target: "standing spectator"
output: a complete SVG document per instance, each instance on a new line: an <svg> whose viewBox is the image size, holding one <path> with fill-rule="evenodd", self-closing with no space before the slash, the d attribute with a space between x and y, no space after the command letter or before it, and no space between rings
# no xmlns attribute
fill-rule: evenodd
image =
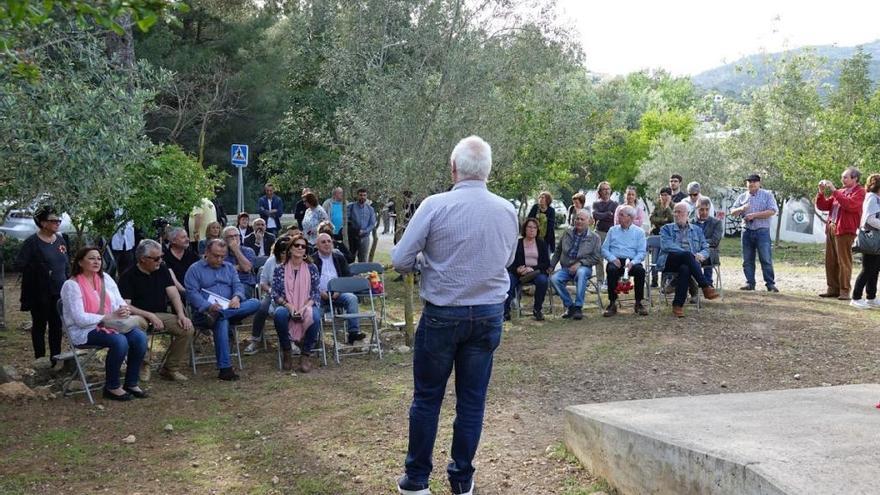
<svg viewBox="0 0 880 495"><path fill-rule="evenodd" d="M250 299L254 297L256 282L256 278L253 270L253 266L256 260L256 255L252 249L241 244L241 240L237 228L233 227L228 227L223 230L223 238L227 245L227 254L225 261L235 267L237 273L240 281L244 286L245 299Z"/></svg>
<svg viewBox="0 0 880 495"><path fill-rule="evenodd" d="M880 302L876 298L878 275L880 271L880 254L870 254L862 253L862 267L854 285L850 305L860 309L875 308L880 307ZM865 189L867 193L863 202L860 228L866 231L880 232L880 197L878 193L880 189L880 174L870 174L867 179ZM862 299L862 293L866 288L868 300Z"/></svg>
<svg viewBox="0 0 880 495"><path fill-rule="evenodd" d="M262 219L258 219L254 221L253 232L243 239L243 245L253 250L257 257L266 257L271 255L271 248L276 238L273 234L266 232L266 222Z"/></svg>
<svg viewBox="0 0 880 495"><path fill-rule="evenodd" d="M683 183L683 179L681 175L677 174L671 174L669 181L669 186L671 193L671 198L673 204L677 203L681 201L685 198L686 194L681 190L681 184Z"/></svg>
<svg viewBox="0 0 880 495"><path fill-rule="evenodd" d="M200 241L207 240L206 232L209 225L218 221L218 217L215 205L207 198L203 198L198 206L194 207L189 215L188 230L191 241L198 244ZM218 223L218 227L222 230L222 224ZM219 228L217 234L219 237Z"/></svg>
<svg viewBox="0 0 880 495"><path fill-rule="evenodd" d="M592 274L594 265L601 264L601 238L589 229L591 221L590 211L583 209L576 213L574 225L563 233L560 243L557 247L550 262L550 268L554 269L558 262L561 267L549 278L555 290L560 297L565 310L562 317L580 320L583 316L582 310L587 283ZM565 286L571 280L575 281L576 287L575 298L573 302Z"/></svg>
<svg viewBox="0 0 880 495"><path fill-rule="evenodd" d="M319 285L320 275L316 267L306 255L308 245L302 234L291 238L285 262L275 268L272 287L272 295L277 307L274 314L274 323L283 357L283 368L289 370L293 368L291 341L300 348L300 363L296 370L306 373L312 371L311 353L312 347L320 338L320 327L321 321Z"/></svg>
<svg viewBox="0 0 880 495"><path fill-rule="evenodd" d="M243 239L253 232L253 228L250 224L250 215L246 212L240 212L237 218L237 225L241 238Z"/></svg>
<svg viewBox="0 0 880 495"><path fill-rule="evenodd" d="M639 204L636 186L629 185L626 189L624 203L615 210L615 214L614 225L619 225L618 221L619 217L616 213L624 206L629 206L634 209L635 215L633 218L633 224L640 228L643 227L647 215L644 209Z"/></svg>
<svg viewBox="0 0 880 495"><path fill-rule="evenodd" d="M608 230L614 225L615 213L618 206L616 202L611 200L611 185L606 181L601 181L597 187L597 193L600 200L593 202L592 214L596 224L596 232L603 243L606 237ZM597 263L596 270L597 281L605 288L605 271L602 263Z"/></svg>
<svg viewBox="0 0 880 495"><path fill-rule="evenodd" d="M227 226L228 220L224 209L221 202L219 201L219 197L223 189L223 185L214 188L214 196L211 202L214 208L216 215L216 219L220 224L222 229Z"/></svg>
<svg viewBox="0 0 880 495"><path fill-rule="evenodd" d="M568 221L569 226L573 226L578 212L585 207L586 198L583 192L578 192L573 195L571 199L572 203L568 210Z"/></svg>
<svg viewBox="0 0 880 495"><path fill-rule="evenodd" d="M697 209L701 199L705 199L709 200L710 204L709 216L715 217L715 212L714 207L708 197L701 194L701 185L697 182L690 182L687 186L688 196L681 201L688 207L689 215L689 221L692 221L696 217Z"/></svg>
<svg viewBox="0 0 880 495"><path fill-rule="evenodd" d="M827 290L818 296L827 298L836 297L840 300L849 300L852 266L852 245L861 221L861 212L866 193L864 188L859 187L861 172L854 167L849 167L842 174L843 188L837 190L830 180L820 180L815 201L817 210L830 212L826 229L826 241L825 264Z"/></svg>
<svg viewBox="0 0 880 495"><path fill-rule="evenodd" d="M654 235L659 235L661 227L666 224L674 221L672 209L672 192L670 187L662 187L659 192L659 196L653 211L650 216L650 220L652 227L650 234ZM655 288L658 287L658 270L653 270L651 274L651 287ZM651 259L656 261L659 251L657 248L652 248Z"/></svg>
<svg viewBox="0 0 880 495"><path fill-rule="evenodd" d="M188 381L187 377L181 373L187 362L190 343L193 335L192 323L186 315L180 294L171 278L170 271L162 262L162 250L160 244L150 239L142 240L136 249L136 265L120 276L119 289L122 297L129 306L132 314L143 317L156 331L167 331L172 337L171 343L167 351L163 367L159 369L159 376L172 381ZM174 314L168 312L169 302L174 310ZM150 363L145 362L148 368Z"/></svg>
<svg viewBox="0 0 880 495"><path fill-rule="evenodd" d="M259 198L258 205L259 216L266 222L267 232L276 235L281 226L281 219L283 212L283 202L281 198L275 195L274 186L270 183L266 183L264 187L265 195Z"/></svg>
<svg viewBox="0 0 880 495"><path fill-rule="evenodd" d="M136 245L134 224L129 219L116 230L111 238L111 249L116 265L116 276L120 275L129 269L134 263L134 252ZM123 210L117 210L114 221L119 221L123 215Z"/></svg>
<svg viewBox="0 0 880 495"><path fill-rule="evenodd" d="M337 239L342 239L342 230L344 221L343 217L345 204L344 197L344 190L340 187L334 187L331 198L329 198L323 203L322 207L329 217L333 227L333 237Z"/></svg>
<svg viewBox="0 0 880 495"><path fill-rule="evenodd" d="M307 194L312 192L310 188L306 187L302 189L301 198L295 205L293 213L299 227L301 230L303 227L303 220L306 213L308 207L305 201L305 197Z"/></svg>
<svg viewBox="0 0 880 495"><path fill-rule="evenodd" d="M358 198L356 202L349 205L349 217L358 231L357 262L367 262L371 244L370 236L376 225L376 216L375 211L368 202L367 191L364 187L357 191Z"/></svg>
<svg viewBox="0 0 880 495"><path fill-rule="evenodd" d="M542 308L549 282L548 275L550 268L550 262L549 251L544 241L538 237L539 227L537 218L529 217L523 224L521 237L518 242L513 263L508 268L510 279L510 287L504 309L504 317L506 321L510 319L510 306L516 295L516 291L521 283L531 283L535 285L533 316L536 321L544 320Z"/></svg>
<svg viewBox="0 0 880 495"><path fill-rule="evenodd" d="M15 262L15 268L21 272L21 311L29 311L32 319L31 335L35 359L46 356L45 340L47 327L51 363L55 364L54 356L61 353L62 329L61 317L57 311L57 303L60 297L62 287L69 275L68 251L66 240L58 233L62 220L55 210L49 206L43 206L36 211L33 219L39 230L22 243Z"/></svg>
<svg viewBox="0 0 880 495"><path fill-rule="evenodd" d="M640 228L633 226L634 208L625 204L619 211L617 217L617 224L609 230L601 249L602 256L608 263L606 269L609 304L602 316L609 317L617 314L617 296L616 285L626 269L634 281L635 297L634 313L644 316L648 314L647 310L642 303L644 297L645 277L646 273L642 263L646 255L646 239L644 231Z"/></svg>
<svg viewBox="0 0 880 495"><path fill-rule="evenodd" d="M199 257L191 247L186 230L181 227L175 227L169 234L169 246L164 250L163 257L164 263L168 266L172 273L173 280L179 292L185 292L185 288L183 282L186 272L192 264L198 261Z"/></svg>
<svg viewBox="0 0 880 495"><path fill-rule="evenodd" d="M704 278L700 263L709 257L708 246L702 230L691 225L688 221L688 207L680 202L674 206L673 210L675 221L661 228L661 250L657 262L657 267L667 275L673 275L677 276L675 283L675 295L673 301L673 315L677 317L684 317L684 304L687 298L691 277L702 290L705 298L709 300L716 299L719 295Z"/></svg>
<svg viewBox="0 0 880 495"><path fill-rule="evenodd" d="M740 290L750 291L755 289L756 284L755 271L755 256L756 250L761 265L764 282L768 292L778 292L775 282L775 277L772 259L772 250L770 234L770 218L778 213L777 203L773 195L768 191L761 188L761 177L756 174L751 174L746 179L748 191L741 194L735 201L730 211L730 215L743 217L742 235L743 271L747 282ZM711 284L711 272L708 280Z"/></svg>
<svg viewBox="0 0 880 495"><path fill-rule="evenodd" d="M301 223L303 232L310 246L314 246L318 232L318 226L321 222L329 220L329 217L324 209L318 204L318 200L315 193L309 192L304 196L304 200L307 207L303 220Z"/></svg>
<svg viewBox="0 0 880 495"><path fill-rule="evenodd" d="M721 221L709 215L710 204L708 200L702 198L697 211L697 217L691 222L697 227L701 229L708 244L708 252L709 256L700 263L703 268L703 274L708 284L714 286L713 281L713 265L720 264L719 246L723 237L724 229ZM754 251L751 252L751 274L754 278ZM768 291L776 292L774 283L768 284ZM771 281L772 279L772 261L770 261L770 267ZM762 268L764 264L762 257Z"/></svg>
<svg viewBox="0 0 880 495"><path fill-rule="evenodd" d="M539 229L538 237L542 239L551 253L555 250L555 210L551 207L552 197L549 192L545 191L539 194L537 201L529 211L528 218L534 218L538 221Z"/></svg>
<svg viewBox="0 0 880 495"><path fill-rule="evenodd" d="M495 350L500 343L503 326L503 306L509 287L507 267L513 259L518 230L516 212L508 201L489 192L486 183L491 167L491 147L479 137L471 136L459 142L450 156L453 190L428 197L415 212L402 238L392 251L392 262L397 272L408 273L415 271L418 255L422 256L420 294L425 303L415 338L413 360L413 399L409 414L409 443L404 475L397 482L400 494L430 494L428 481L432 470L432 457L441 406L450 374L455 370L456 411L450 452L452 460L446 469L453 494L473 494L474 458L481 434L487 393Z"/></svg>
<svg viewBox="0 0 880 495"><path fill-rule="evenodd" d="M245 298L244 288L233 265L225 261L227 257L227 243L222 239L213 239L208 242L204 259L192 265L186 273L185 282L187 300L194 310L193 322L197 327L210 329L213 334L216 359L219 371L218 378L225 381L235 381L239 379L231 363L229 335L230 321L234 322L239 321L257 312L260 306L259 300Z"/></svg>

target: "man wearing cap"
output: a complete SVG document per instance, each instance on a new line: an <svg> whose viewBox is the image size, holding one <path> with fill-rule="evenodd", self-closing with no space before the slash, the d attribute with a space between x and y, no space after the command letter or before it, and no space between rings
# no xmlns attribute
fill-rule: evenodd
<svg viewBox="0 0 880 495"><path fill-rule="evenodd" d="M755 255L756 251L761 264L764 283L769 292L777 292L773 267L770 233L770 218L778 213L777 203L773 195L768 191L761 188L761 177L756 174L751 174L746 179L748 190L737 197L730 211L730 215L742 217L742 236L743 270L747 283L739 289L749 291L755 290L756 283L755 272Z"/></svg>
<svg viewBox="0 0 880 495"><path fill-rule="evenodd" d="M697 210L701 200L705 199L709 200L710 207L709 210L709 216L715 218L715 213L714 206L709 198L701 194L701 185L697 182L690 182L687 186L687 191L688 195L681 201L688 206L688 220L693 221L697 215Z"/></svg>

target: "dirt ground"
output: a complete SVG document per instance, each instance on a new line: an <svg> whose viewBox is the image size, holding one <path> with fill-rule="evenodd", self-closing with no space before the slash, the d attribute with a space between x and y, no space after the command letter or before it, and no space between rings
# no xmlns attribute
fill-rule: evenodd
<svg viewBox="0 0 880 495"><path fill-rule="evenodd" d="M200 366L198 375L185 384L150 381L151 399L129 403L98 402L103 408L90 407L83 396L0 405L0 493L255 494L396 494L394 481L401 472L407 444L407 412L411 396L411 354L391 353L384 358L352 357L307 375L278 372L272 352L246 357L241 382L219 382L210 366ZM670 309L657 299L649 317L638 317L625 309L616 318L604 318L592 306L582 322L569 322L554 316L540 323L524 317L509 324L497 355L481 444L476 458L478 494L588 494L611 489L579 466L562 445L563 408L575 404L671 396L700 395L880 381L878 311L855 311L842 302L822 300L811 295L824 289L822 268L816 264L777 264L779 294L736 291L743 281L737 259L724 258L724 300L706 303L701 311L689 306L686 319L673 320ZM29 365L32 355L28 333L17 329L26 316L17 311L17 280L7 278L7 313L11 329L0 333L0 364ZM447 494L444 468L448 459L454 398L451 381L435 450L434 493ZM401 284L393 282L389 281L391 320L402 320ZM125 445L122 438L134 434L137 442Z"/></svg>

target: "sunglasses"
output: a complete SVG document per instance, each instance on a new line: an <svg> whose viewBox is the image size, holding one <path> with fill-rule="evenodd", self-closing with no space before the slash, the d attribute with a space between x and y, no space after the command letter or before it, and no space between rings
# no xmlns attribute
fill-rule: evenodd
<svg viewBox="0 0 880 495"><path fill-rule="evenodd" d="M63 220L59 219L48 219L44 221L46 221L55 224L61 224Z"/></svg>
<svg viewBox="0 0 880 495"><path fill-rule="evenodd" d="M692 197L699 196L699 193L690 193L689 196Z"/></svg>
<svg viewBox="0 0 880 495"><path fill-rule="evenodd" d="M155 262L160 262L162 258L161 256L152 257L148 256L144 256L144 258L151 260Z"/></svg>
<svg viewBox="0 0 880 495"><path fill-rule="evenodd" d="M304 249L308 246L305 244L298 243L291 245L296 248Z"/></svg>

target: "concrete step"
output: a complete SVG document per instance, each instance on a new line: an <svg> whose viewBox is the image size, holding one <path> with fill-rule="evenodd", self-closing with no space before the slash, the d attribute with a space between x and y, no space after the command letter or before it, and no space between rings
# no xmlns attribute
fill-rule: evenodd
<svg viewBox="0 0 880 495"><path fill-rule="evenodd" d="M863 384L831 387L630 401L572 406L565 410L565 444L593 474L603 477L622 494L711 494L740 495L879 494L880 487L880 409L874 408L880 397L880 384Z"/></svg>

